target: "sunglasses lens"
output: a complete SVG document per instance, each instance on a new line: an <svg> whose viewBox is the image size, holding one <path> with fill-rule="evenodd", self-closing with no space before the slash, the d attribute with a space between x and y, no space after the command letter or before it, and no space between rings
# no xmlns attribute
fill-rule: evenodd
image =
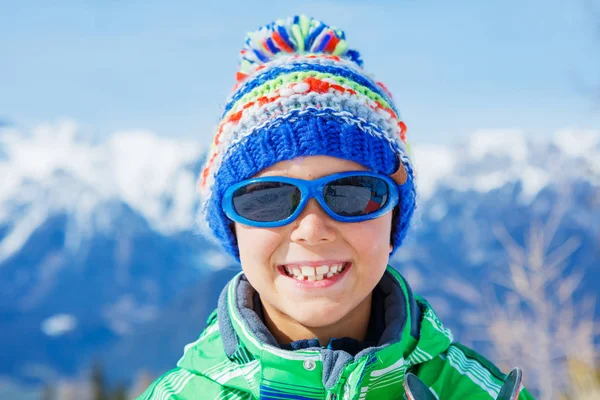
<svg viewBox="0 0 600 400"><path fill-rule="evenodd" d="M271 222L283 220L289 217L297 208L301 198L301 191L295 186L290 184L278 182L261 182L259 183L249 184L236 190L232 197L234 210L237 214L249 220L257 222Z"/></svg>
<svg viewBox="0 0 600 400"><path fill-rule="evenodd" d="M341 216L347 217L368 215L379 210L386 205L389 197L389 189L387 183L383 180L379 178L370 176L352 176L332 181L326 185L323 190L323 196L326 203L332 211Z"/></svg>

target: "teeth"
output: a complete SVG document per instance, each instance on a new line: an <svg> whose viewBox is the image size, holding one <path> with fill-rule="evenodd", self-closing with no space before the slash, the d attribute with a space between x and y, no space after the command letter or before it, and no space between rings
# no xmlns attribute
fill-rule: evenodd
<svg viewBox="0 0 600 400"><path fill-rule="evenodd" d="M319 281L324 279L329 278L344 271L345 269L344 264L332 264L330 265L323 265L316 267L308 266L294 267L290 267L284 266L284 269L287 275L296 279L300 280Z"/></svg>
<svg viewBox="0 0 600 400"><path fill-rule="evenodd" d="M316 274L318 275L322 275L327 274L328 270L329 272L329 267L328 265L324 265L322 266L316 267Z"/></svg>

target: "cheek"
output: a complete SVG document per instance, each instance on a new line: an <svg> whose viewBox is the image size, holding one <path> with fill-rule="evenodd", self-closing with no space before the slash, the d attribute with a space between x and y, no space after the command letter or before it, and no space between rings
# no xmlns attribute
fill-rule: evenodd
<svg viewBox="0 0 600 400"><path fill-rule="evenodd" d="M250 227L236 223L235 229L242 267L246 264L256 267L259 265L267 267L271 257L281 242L281 236L275 230L255 228Z"/></svg>
<svg viewBox="0 0 600 400"><path fill-rule="evenodd" d="M390 250L391 220L391 214L387 214L377 219L348 225L344 230L344 234L346 239L356 251L360 258L376 258L383 257L387 258Z"/></svg>

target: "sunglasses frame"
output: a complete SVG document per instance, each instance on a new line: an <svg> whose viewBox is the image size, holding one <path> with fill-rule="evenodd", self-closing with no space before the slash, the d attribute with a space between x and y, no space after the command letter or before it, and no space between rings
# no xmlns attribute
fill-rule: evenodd
<svg viewBox="0 0 600 400"><path fill-rule="evenodd" d="M284 226L294 221L302 212L310 198L315 198L327 215L336 221L345 223L360 222L377 218L392 210L399 203L399 191L396 183L389 176L369 171L347 171L329 175L313 180L306 180L293 178L282 176L268 176L248 179L237 183L227 188L223 197L222 204L222 208L226 216L231 220L249 226L267 228L271 228ZM295 186L301 191L301 199L295 211L288 217L282 220L262 222L250 220L238 214L235 210L233 203L233 194L240 188L247 185L262 182L274 182L290 184ZM333 212L328 206L323 196L323 190L326 185L335 180L356 176L363 176L374 177L382 180L387 184L389 192L389 196L385 205L380 209L376 211L365 215L353 216L341 216Z"/></svg>

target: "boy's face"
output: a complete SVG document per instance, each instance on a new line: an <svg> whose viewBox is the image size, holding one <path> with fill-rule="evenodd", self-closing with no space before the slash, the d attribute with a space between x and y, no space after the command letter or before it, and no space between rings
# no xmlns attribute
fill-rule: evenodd
<svg viewBox="0 0 600 400"><path fill-rule="evenodd" d="M286 226L274 228L258 228L235 223L242 268L252 286L257 290L266 309L271 314L276 313L280 318L289 319L309 328L332 327L343 318L351 318L352 312L368 299L373 289L384 274L391 249L390 240L392 211L376 219L355 223L337 222L328 216L315 199L310 199L305 208L296 220ZM308 156L280 162L260 172L257 176L283 176L311 180L339 172L367 170L359 164L348 160L325 156ZM329 265L342 263L347 266L343 273L321 281L302 281L286 275L282 266L301 268L302 264L316 267L315 263Z"/></svg>

